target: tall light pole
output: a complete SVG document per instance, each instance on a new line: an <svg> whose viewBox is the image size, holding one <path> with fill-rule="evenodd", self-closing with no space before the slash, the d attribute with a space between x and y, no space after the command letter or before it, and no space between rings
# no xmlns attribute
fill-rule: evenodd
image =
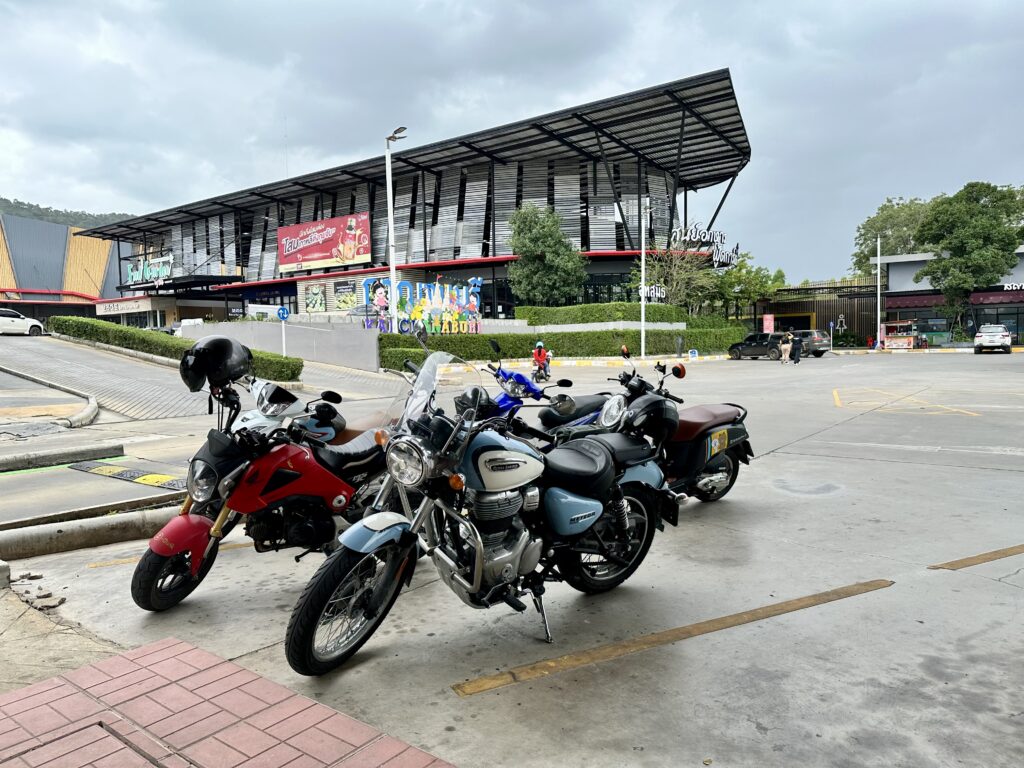
<svg viewBox="0 0 1024 768"><path fill-rule="evenodd" d="M648 203L645 198L641 204L641 208L639 212L640 232L640 299L641 347L640 354L641 358L646 358L646 304L647 296L646 273L646 220Z"/></svg>
<svg viewBox="0 0 1024 768"><path fill-rule="evenodd" d="M388 229L388 237L387 241L390 278L389 303L392 333L398 333L398 303L394 232L395 228L391 157L391 143L405 138L404 133L407 127L399 126L386 139L386 152L385 156L386 168L386 182Z"/></svg>
<svg viewBox="0 0 1024 768"><path fill-rule="evenodd" d="M881 258L880 235L878 235L876 241L876 268L877 272L876 289L876 348L878 347L882 339L881 308Z"/></svg>

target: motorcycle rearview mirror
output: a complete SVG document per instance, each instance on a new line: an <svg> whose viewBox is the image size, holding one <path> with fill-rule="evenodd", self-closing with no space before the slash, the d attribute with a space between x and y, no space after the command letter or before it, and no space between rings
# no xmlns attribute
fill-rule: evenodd
<svg viewBox="0 0 1024 768"><path fill-rule="evenodd" d="M574 399L570 396L566 394L557 394L551 398L551 406L560 416L568 416L573 414L576 409L576 405Z"/></svg>
<svg viewBox="0 0 1024 768"><path fill-rule="evenodd" d="M414 321L413 330L413 335L417 341L424 350L427 350L427 340L428 336L425 325L421 320Z"/></svg>
<svg viewBox="0 0 1024 768"><path fill-rule="evenodd" d="M672 371L672 376L678 379L683 379L686 374L686 370L684 365L680 363L673 366Z"/></svg>
<svg viewBox="0 0 1024 768"><path fill-rule="evenodd" d="M573 386L573 381L568 379L560 379L555 382L556 386L566 388Z"/></svg>
<svg viewBox="0 0 1024 768"><path fill-rule="evenodd" d="M326 390L321 393L321 399L326 402L336 405L342 403L342 396L334 391Z"/></svg>
<svg viewBox="0 0 1024 768"><path fill-rule="evenodd" d="M494 352L494 353L500 357L501 353L501 349L499 344L495 339L491 338L488 343L490 347Z"/></svg>

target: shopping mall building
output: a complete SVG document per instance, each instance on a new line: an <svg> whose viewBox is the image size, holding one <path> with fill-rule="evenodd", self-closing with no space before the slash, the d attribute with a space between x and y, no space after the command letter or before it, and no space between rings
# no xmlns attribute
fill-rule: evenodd
<svg viewBox="0 0 1024 768"><path fill-rule="evenodd" d="M515 301L508 287L506 266L517 258L508 245L510 215L528 202L557 211L564 233L587 257L589 280L579 301L598 302L629 298L624 287L640 249L639 212L646 198L651 210L648 241L652 246L727 252L709 231L738 174L750 160L750 147L728 69L721 70L392 154L396 266L401 283L476 284L483 317L511 317ZM385 157L375 158L186 204L89 230L86 235L111 241L130 251L120 262L124 312L116 302L103 302L99 315L131 323L143 308L192 306L190 311L220 317L241 314L245 304L282 305L297 313L341 313L367 301L373 286L387 279L387 208ZM717 186L715 214L706 222L691 221L688 213L689 194Z"/></svg>

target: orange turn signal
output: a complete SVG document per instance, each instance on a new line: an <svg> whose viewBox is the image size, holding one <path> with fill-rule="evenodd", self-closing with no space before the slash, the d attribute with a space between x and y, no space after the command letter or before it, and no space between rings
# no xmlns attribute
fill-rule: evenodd
<svg viewBox="0 0 1024 768"><path fill-rule="evenodd" d="M377 445L382 447L386 445L390 438L390 435L387 430L382 429L375 432L374 438Z"/></svg>
<svg viewBox="0 0 1024 768"><path fill-rule="evenodd" d="M449 476L449 484L451 488L456 491L460 491L464 489L465 485L465 477L461 474L453 474Z"/></svg>

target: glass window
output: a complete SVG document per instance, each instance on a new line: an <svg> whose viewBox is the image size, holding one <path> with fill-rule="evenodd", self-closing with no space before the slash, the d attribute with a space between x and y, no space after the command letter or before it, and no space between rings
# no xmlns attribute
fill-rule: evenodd
<svg viewBox="0 0 1024 768"><path fill-rule="evenodd" d="M12 310L6 309L0 309L0 317L13 318L17 318L18 314Z"/></svg>

